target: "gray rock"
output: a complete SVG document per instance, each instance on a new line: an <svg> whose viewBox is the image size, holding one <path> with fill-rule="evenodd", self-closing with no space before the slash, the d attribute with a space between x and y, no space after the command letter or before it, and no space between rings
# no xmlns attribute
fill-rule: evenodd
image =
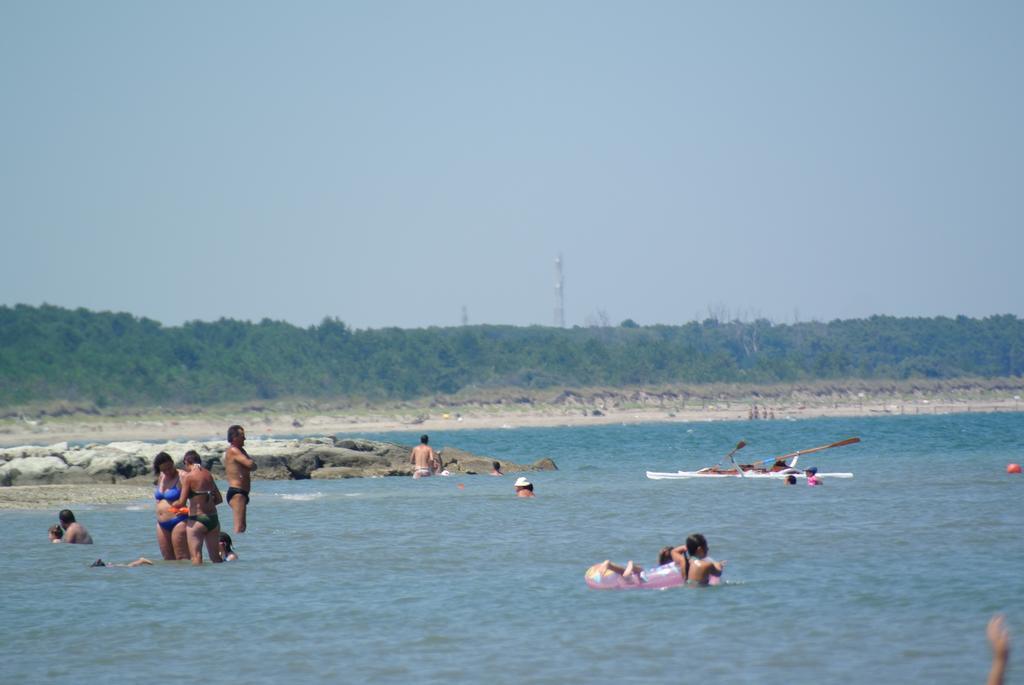
<svg viewBox="0 0 1024 685"><path fill-rule="evenodd" d="M223 478L222 456L228 445L224 440L205 442L173 442L155 444L138 441L125 441L71 448L65 443L42 447L16 447L0 450L0 485L31 484L147 482L152 481L152 461L159 452L168 452L180 467L185 452L195 449L214 476ZM338 439L325 436L286 440L254 440L245 447L258 466L252 478L268 480L317 478L324 479L412 475L412 466L408 458L413 447L363 439ZM493 458L475 455L451 446L440 449L443 465L452 473L489 473ZM502 469L507 472L557 469L551 459L543 459L532 465L522 465L502 460Z"/></svg>
<svg viewBox="0 0 1024 685"><path fill-rule="evenodd" d="M31 485L59 483L63 482L61 477L68 467L67 463L59 457L49 455L45 456L30 456L11 460L0 466L0 485L8 486L13 485Z"/></svg>

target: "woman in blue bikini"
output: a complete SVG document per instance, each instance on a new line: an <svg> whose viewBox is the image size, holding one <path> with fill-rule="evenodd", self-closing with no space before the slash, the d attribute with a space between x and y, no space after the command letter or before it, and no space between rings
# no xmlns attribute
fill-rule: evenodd
<svg viewBox="0 0 1024 685"><path fill-rule="evenodd" d="M157 525L156 529L157 541L163 560L180 560L189 558L186 530L187 513L176 509L174 504L181 494L181 472L177 469L171 456L165 452L161 452L153 459L153 470L156 477L154 494Z"/></svg>

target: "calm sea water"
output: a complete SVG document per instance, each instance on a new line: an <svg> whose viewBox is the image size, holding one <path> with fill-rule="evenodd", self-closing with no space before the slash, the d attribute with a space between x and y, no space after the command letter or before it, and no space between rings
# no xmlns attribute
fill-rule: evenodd
<svg viewBox="0 0 1024 685"><path fill-rule="evenodd" d="M0 682L129 682L187 676L222 683L336 682L455 683L675 682L784 683L983 683L991 657L983 630L992 613L1005 612L1015 633L1010 682L1024 672L1024 478L1005 474L1006 463L1024 461L1024 421L1020 414L1004 414L523 429L435 433L430 441L522 463L550 455L561 470L533 475L538 498L515 499L510 477L394 478L337 481L255 482L248 534L235 536L240 562L196 568L170 563L148 568L88 568L95 557L124 562L141 555L157 558L150 501L112 507L75 507L98 543L92 546L48 545L45 532L57 512L0 512L5 552L0 564L3 647ZM596 592L584 586L583 571L604 558L650 564L662 544L679 543L692 531L706 534L714 558L729 560L723 586L650 592ZM750 444L741 454L749 459L825 444L856 435L864 442L804 459L824 470L853 471L857 477L812 488L765 481L649 481L644 470L693 469L718 460L741 438ZM413 434L368 435L412 444Z"/></svg>

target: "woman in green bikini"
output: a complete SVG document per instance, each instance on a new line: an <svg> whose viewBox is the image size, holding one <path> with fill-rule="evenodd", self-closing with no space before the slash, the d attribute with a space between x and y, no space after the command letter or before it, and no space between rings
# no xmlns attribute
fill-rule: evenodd
<svg viewBox="0 0 1024 685"><path fill-rule="evenodd" d="M210 472L202 466L200 456L194 451L189 451L183 456L186 473L181 480L181 495L173 506L182 507L188 500L187 541L191 560L194 565L202 564L202 550L204 541L212 563L222 563L219 545L220 526L216 506L224 500Z"/></svg>

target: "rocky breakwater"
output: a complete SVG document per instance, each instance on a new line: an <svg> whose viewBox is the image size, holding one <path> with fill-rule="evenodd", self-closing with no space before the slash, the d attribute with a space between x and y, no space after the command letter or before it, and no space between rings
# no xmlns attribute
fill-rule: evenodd
<svg viewBox="0 0 1024 685"><path fill-rule="evenodd" d="M76 446L60 443L48 446L29 446L0 449L0 486L58 484L125 483L152 483L152 458L161 451L169 453L180 466L186 450L195 450L215 477L223 478L222 456L227 448L226 441L149 443L133 441ZM260 479L331 479L412 475L409 455L412 447L364 439L340 439L329 437L308 437L294 440L262 440L247 442L246 449L258 466L252 477ZM439 450L444 467L452 474L486 474L490 472L493 459L450 447ZM541 458L530 465L500 461L503 471L510 473L523 471L558 470L550 458Z"/></svg>

